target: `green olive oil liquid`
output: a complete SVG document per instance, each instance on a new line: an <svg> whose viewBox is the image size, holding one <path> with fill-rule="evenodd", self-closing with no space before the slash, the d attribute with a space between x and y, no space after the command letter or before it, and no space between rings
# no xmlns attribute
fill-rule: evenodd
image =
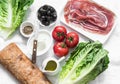
<svg viewBox="0 0 120 84"><path fill-rule="evenodd" d="M48 62L45 68L45 70L52 71L54 71L57 67L57 63L54 61L52 60Z"/></svg>

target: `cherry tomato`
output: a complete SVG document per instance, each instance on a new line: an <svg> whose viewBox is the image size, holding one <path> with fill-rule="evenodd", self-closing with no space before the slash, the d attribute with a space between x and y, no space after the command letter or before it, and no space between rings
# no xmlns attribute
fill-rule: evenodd
<svg viewBox="0 0 120 84"><path fill-rule="evenodd" d="M53 48L55 55L57 55L59 57L66 56L68 54L69 50L69 49L65 43L63 42L59 42L55 43Z"/></svg>
<svg viewBox="0 0 120 84"><path fill-rule="evenodd" d="M64 40L67 33L67 31L65 27L63 26L56 26L53 31L52 33L52 37L55 38L53 39L60 42Z"/></svg>
<svg viewBox="0 0 120 84"><path fill-rule="evenodd" d="M69 32L66 37L66 38L65 42L67 46L71 48L75 47L78 43L79 41L79 37L77 33L75 32Z"/></svg>

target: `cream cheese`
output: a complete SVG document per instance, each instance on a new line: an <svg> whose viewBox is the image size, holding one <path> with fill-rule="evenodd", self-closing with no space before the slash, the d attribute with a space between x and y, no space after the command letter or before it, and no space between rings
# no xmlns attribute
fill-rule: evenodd
<svg viewBox="0 0 120 84"><path fill-rule="evenodd" d="M48 31L39 31L37 34L37 36L33 35L29 40L28 43L28 47L30 51L31 55L32 54L33 44L34 39L38 40L37 41L37 56L38 56L46 52L46 50L47 52L51 44L52 40L51 36Z"/></svg>

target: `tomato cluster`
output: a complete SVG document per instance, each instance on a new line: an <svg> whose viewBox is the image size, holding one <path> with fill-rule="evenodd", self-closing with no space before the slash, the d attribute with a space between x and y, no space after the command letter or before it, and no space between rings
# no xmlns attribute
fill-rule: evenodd
<svg viewBox="0 0 120 84"><path fill-rule="evenodd" d="M67 31L65 27L63 26L56 26L52 32L52 37L53 37L55 41L57 41L54 45L53 49L55 54L59 57L66 56L68 54L69 50L69 48L73 48L77 45L79 41L79 37L77 33L75 32L68 32L67 34Z"/></svg>

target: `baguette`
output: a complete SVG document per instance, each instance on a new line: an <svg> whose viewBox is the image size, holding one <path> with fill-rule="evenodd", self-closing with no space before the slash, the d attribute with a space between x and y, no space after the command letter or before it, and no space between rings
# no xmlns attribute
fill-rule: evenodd
<svg viewBox="0 0 120 84"><path fill-rule="evenodd" d="M9 71L19 80L21 84L51 84L50 82L38 68L33 64L32 63L28 57L23 53L15 43L12 43L10 44L1 51L0 52L0 64L1 64Z"/></svg>

